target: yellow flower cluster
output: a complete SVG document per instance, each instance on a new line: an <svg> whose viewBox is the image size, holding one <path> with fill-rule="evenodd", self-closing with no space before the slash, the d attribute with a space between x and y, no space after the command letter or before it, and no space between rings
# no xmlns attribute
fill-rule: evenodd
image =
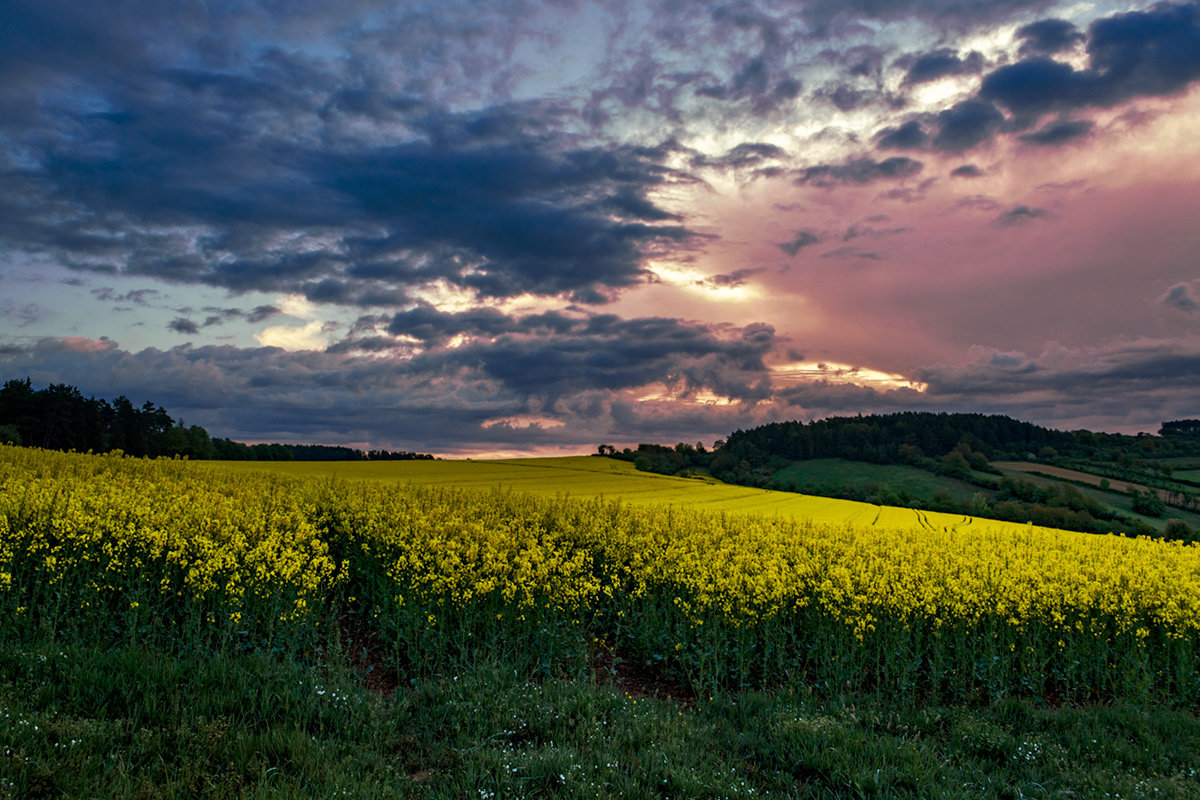
<svg viewBox="0 0 1200 800"><path fill-rule="evenodd" d="M0 610L28 609L33 617L89 612L171 620L175 616L226 625L318 623L350 607L366 611L400 639L417 629L459 626L464 640L504 626L555 624L618 640L673 663L686 675L741 672L763 681L834 665L850 681L899 659L918 664L911 674L960 676L965 687L1001 676L1013 686L1056 670L1056 687L1079 688L1121 668L1143 685L1160 679L1200 696L1193 655L1200 649L1200 546L1037 529L887 529L683 511L670 508L633 509L612 501L543 499L502 490L473 491L291 478L205 468L185 462L68 454L0 447Z"/></svg>
<svg viewBox="0 0 1200 800"><path fill-rule="evenodd" d="M587 523L576 506L562 509L574 515L568 520L556 518L554 504L502 491L471 493L442 489L403 490L372 484L341 485L324 496L325 525L334 537L346 543L362 573L382 568L391 582L417 594L420 603L437 602L465 608L481 598L493 599L519 612L536 608L550 608L573 614L590 605L601 592L600 580L593 570L593 554L582 546L578 533Z"/></svg>
<svg viewBox="0 0 1200 800"><path fill-rule="evenodd" d="M311 602L321 605L328 590L344 579L344 570L329 557L328 546L315 526L311 507L286 483L259 476L235 479L198 473L184 461L145 461L116 455L86 456L3 447L0 456L0 587L37 597L30 606L44 615L49 606L66 615L73 609L120 606L145 612L185 604L235 613L249 604L256 612L292 618L306 616Z"/></svg>

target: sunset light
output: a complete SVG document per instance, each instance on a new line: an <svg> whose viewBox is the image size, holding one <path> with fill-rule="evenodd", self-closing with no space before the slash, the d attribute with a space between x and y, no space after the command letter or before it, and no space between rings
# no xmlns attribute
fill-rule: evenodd
<svg viewBox="0 0 1200 800"><path fill-rule="evenodd" d="M928 385L919 381L911 380L902 375L888 373L863 367L827 362L796 362L772 368L772 379L782 384L820 382L838 385L853 385L886 389L904 388L922 392L928 390Z"/></svg>
<svg viewBox="0 0 1200 800"><path fill-rule="evenodd" d="M85 396L167 398L177 413L219 435L256 441L313 439L438 453L588 451L599 441L717 440L738 427L848 413L987 409L1050 426L1153 433L1164 419L1194 417L1200 188L1200 11L1195 0L1161 2L735 2L689 8L646 2L373 3L344 8L250 2L227 19L152 0L124 10L31 5L6 12L15 50L2 88L0 242L0 367L7 377L76 385ZM978 352L1028 354L1019 374ZM1087 370L1048 356L1058 349L1090 354Z"/></svg>

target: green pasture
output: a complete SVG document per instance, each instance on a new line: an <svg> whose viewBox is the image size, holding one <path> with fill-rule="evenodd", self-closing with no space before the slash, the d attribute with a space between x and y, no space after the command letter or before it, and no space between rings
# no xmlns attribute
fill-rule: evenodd
<svg viewBox="0 0 1200 800"><path fill-rule="evenodd" d="M1193 470L1200 471L1200 458L1193 456L1179 456L1175 457L1152 459L1148 462L1157 466L1169 466L1173 469L1178 470Z"/></svg>
<svg viewBox="0 0 1200 800"><path fill-rule="evenodd" d="M1006 477L1048 487L1069 486L1090 498L1126 517L1137 520L1159 531L1163 529L1169 519L1179 519L1193 529L1200 528L1200 514L1184 510L1177 507L1168 507L1162 517L1152 517L1133 512L1133 502L1129 495L1116 487L1128 485L1126 481L1110 480L1114 487L1106 490L1083 480L1075 480L1065 477L1058 477L1042 473L1008 468L1001 465L1001 472ZM1089 473L1069 471L1098 483L1102 476L1096 476Z"/></svg>
<svg viewBox="0 0 1200 800"><path fill-rule="evenodd" d="M722 513L750 513L835 524L956 530L969 526L992 530L1026 528L1021 524L926 511L725 484L710 477L681 478L637 471L630 462L595 456L494 460L467 460L352 462L195 462L208 467L237 471L265 471L297 476L325 476L348 480L388 481L426 486L452 486L484 489L501 486L542 496L603 497L643 506L676 506Z"/></svg>
<svg viewBox="0 0 1200 800"><path fill-rule="evenodd" d="M877 486L927 503L936 492L945 492L957 501L966 502L980 491L979 487L964 481L937 475L915 467L896 464L878 464L834 458L797 461L774 473L773 478L780 485L793 487L800 492L832 488L852 488L865 491Z"/></svg>

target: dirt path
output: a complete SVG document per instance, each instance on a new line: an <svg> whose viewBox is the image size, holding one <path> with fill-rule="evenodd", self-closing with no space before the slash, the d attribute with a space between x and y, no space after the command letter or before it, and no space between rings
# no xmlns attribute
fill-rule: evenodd
<svg viewBox="0 0 1200 800"><path fill-rule="evenodd" d="M1118 492L1127 493L1130 486L1145 492L1149 487L1114 479L1108 479L1089 473L1032 462L993 462L992 465L1002 470L1008 470L1042 475L1099 486L1102 480L1108 480L1111 489ZM1160 496L1164 493L1160 490L1155 490Z"/></svg>

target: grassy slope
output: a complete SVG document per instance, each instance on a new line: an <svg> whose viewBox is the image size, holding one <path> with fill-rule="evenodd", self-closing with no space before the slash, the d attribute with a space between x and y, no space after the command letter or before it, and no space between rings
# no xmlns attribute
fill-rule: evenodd
<svg viewBox="0 0 1200 800"><path fill-rule="evenodd" d="M1005 476L1043 486L1068 485L1100 503L1115 510L1125 517L1136 519L1161 532L1170 518L1180 519L1192 529L1200 529L1200 514L1169 506L1162 517L1151 517L1132 511L1132 499L1126 493L1130 485L1142 491L1147 488L1140 484L1133 484L1113 479L1109 481L1110 489L1105 490L1098 488L1103 477L1088 473L1029 462L994 462Z"/></svg>
<svg viewBox="0 0 1200 800"><path fill-rule="evenodd" d="M786 516L833 524L875 525L896 528L960 529L969 525L974 529L999 530L1023 529L1025 525L963 516L736 486L707 479L671 477L636 471L631 463L597 456L481 461L472 460L364 462L196 462L223 469L251 471L265 470L293 475L327 475L349 480L378 480L431 485L447 485L485 488L499 485L544 496L607 497L638 505L674 505L724 513L750 513Z"/></svg>
<svg viewBox="0 0 1200 800"><path fill-rule="evenodd" d="M1140 491L1148 491L1149 488L1141 484L1127 482L1115 479L1109 480L1102 476L1076 470L1057 467L1050 465L1033 462L996 462L992 464L1007 474L1019 473L1024 474L1035 474L1043 477L1060 478L1067 482L1088 484L1094 486L1099 486L1103 480L1107 480L1112 490L1119 493L1127 492L1131 486Z"/></svg>
<svg viewBox="0 0 1200 800"><path fill-rule="evenodd" d="M935 492L945 491L958 501L969 501L981 488L967 482L932 474L928 471L905 465L884 465L841 459L812 459L795 462L774 474L773 478L781 483L796 485L799 491L827 486L851 487L866 489L872 486L886 487L897 493L904 491L910 496L925 501L930 500Z"/></svg>
<svg viewBox="0 0 1200 800"><path fill-rule="evenodd" d="M1152 459L1152 463L1159 465L1169 465L1176 469L1183 469L1200 471L1200 458L1193 456L1180 456L1156 459Z"/></svg>

